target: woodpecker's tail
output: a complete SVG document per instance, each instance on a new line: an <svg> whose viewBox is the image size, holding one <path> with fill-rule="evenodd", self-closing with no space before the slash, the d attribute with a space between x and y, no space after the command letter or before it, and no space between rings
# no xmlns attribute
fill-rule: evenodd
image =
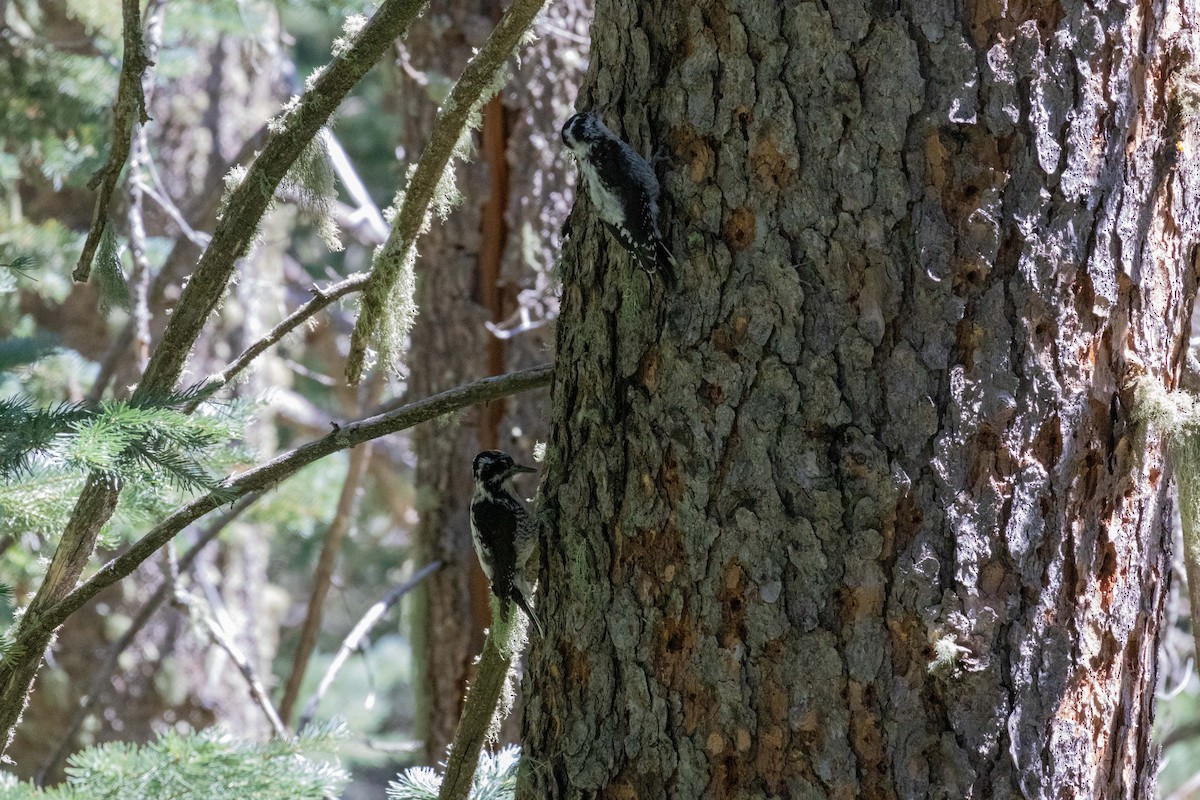
<svg viewBox="0 0 1200 800"><path fill-rule="evenodd" d="M529 619L533 621L538 630L540 635L544 638L545 634L544 628L540 618L536 615L520 590L515 587L512 593L512 599Z"/></svg>
<svg viewBox="0 0 1200 800"><path fill-rule="evenodd" d="M671 288L678 288L678 263L664 242L656 240L656 254L655 262L656 270L662 274L667 285Z"/></svg>

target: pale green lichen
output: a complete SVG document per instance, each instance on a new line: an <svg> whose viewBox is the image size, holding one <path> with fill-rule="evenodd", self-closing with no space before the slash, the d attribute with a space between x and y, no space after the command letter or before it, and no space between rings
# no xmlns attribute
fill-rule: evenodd
<svg viewBox="0 0 1200 800"><path fill-rule="evenodd" d="M101 310L106 314L114 307L129 311L132 306L129 288L122 268L120 244L113 225L109 224L104 228L94 262L94 268L91 275L91 283L95 285L98 292Z"/></svg>
<svg viewBox="0 0 1200 800"><path fill-rule="evenodd" d="M343 36L336 38L332 45L332 54L336 59L344 56L349 50L367 22L367 18L360 14L352 14L345 19L343 25Z"/></svg>
<svg viewBox="0 0 1200 800"><path fill-rule="evenodd" d="M1200 518L1200 405L1195 397L1184 391L1171 392L1157 382L1149 379L1143 379L1138 382L1135 393L1135 405L1132 416L1135 421L1142 422L1165 437L1179 495L1180 514L1186 541L1192 546L1200 545L1197 535Z"/></svg>
<svg viewBox="0 0 1200 800"><path fill-rule="evenodd" d="M953 634L946 634L937 638L933 645L934 657L928 664L928 673L946 678L958 672L962 656L969 652L968 648L959 645Z"/></svg>
<svg viewBox="0 0 1200 800"><path fill-rule="evenodd" d="M298 206L313 220L322 241L330 250L336 252L343 249L335 214L335 208L337 195L336 178L329 155L327 129L322 129L306 146L289 170L280 186L280 191L291 196Z"/></svg>
<svg viewBox="0 0 1200 800"><path fill-rule="evenodd" d="M284 132L287 128L290 120L300 106L302 98L298 95L293 95L281 108L280 113L268 120L267 125L268 131L273 134L278 134Z"/></svg>

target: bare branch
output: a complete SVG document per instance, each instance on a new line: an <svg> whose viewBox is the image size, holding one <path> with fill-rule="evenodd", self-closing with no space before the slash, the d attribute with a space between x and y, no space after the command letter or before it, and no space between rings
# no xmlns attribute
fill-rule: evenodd
<svg viewBox="0 0 1200 800"><path fill-rule="evenodd" d="M18 648L26 648L44 639L74 612L103 589L129 574L187 525L233 498L271 488L309 464L331 454L416 425L454 411L548 385L552 377L553 366L546 365L519 372L483 379L407 405L397 410L340 426L323 438L299 447L264 464L225 481L218 490L199 498L176 510L136 542L124 553L106 564L84 583L21 629L17 640Z"/></svg>
<svg viewBox="0 0 1200 800"><path fill-rule="evenodd" d="M139 366L144 369L150 348L150 305L151 270L147 250L146 234L143 213L143 183L141 176L150 160L147 129L145 125L139 125L133 138L130 166L131 177L127 183L130 199L127 215L130 235L130 249L134 267L135 294L132 318L135 328L138 347ZM149 64L141 76L142 105L150 105L153 95L154 73L152 66L156 59L161 42L165 0L154 0L147 9L144 47Z"/></svg>
<svg viewBox="0 0 1200 800"><path fill-rule="evenodd" d="M227 384L250 364L253 360L320 311L347 295L361 290L368 280L365 273L352 276L325 289L313 288L314 297L283 320L264 336L245 350L215 379L223 386Z"/></svg>
<svg viewBox="0 0 1200 800"><path fill-rule="evenodd" d="M338 673L353 652L359 648L363 640L371 630L403 596L418 586L422 580L443 566L443 562L439 560L427 564L419 570L406 582L393 590L381 600L373 605L345 638L335 656L328 666L315 692L305 705L297 726L297 732L302 732L315 714L321 701Z"/></svg>
<svg viewBox="0 0 1200 800"><path fill-rule="evenodd" d="M218 621L216 602L219 598L214 587L209 583L205 583L203 588L209 597L208 608L203 608L192 598L183 594L176 595L176 601L192 611L192 617L205 631L211 640L227 653L247 683L251 697L262 710L276 736L281 739L286 739L290 734L270 700L269 695L249 660L235 641L225 625Z"/></svg>
<svg viewBox="0 0 1200 800"><path fill-rule="evenodd" d="M144 184L142 188L176 224L185 237L193 244L200 248L206 247L211 241L211 236L204 232L194 230L186 219L181 211L171 199L164 185L153 158L147 153L146 164L146 171L151 180L151 184ZM228 169L216 174L222 181Z"/></svg>
<svg viewBox="0 0 1200 800"><path fill-rule="evenodd" d="M531 23L544 4L544 0L515 0L508 8L482 48L467 65L443 106L427 144L405 189L404 202L394 221L389 237L376 259L362 299L360 313L352 336L346 371L347 381L356 385L361 377L367 348L377 335L386 314L385 305L398 281L417 238L425 227L431 202L448 164L473 114L497 89L496 76L513 53Z"/></svg>
<svg viewBox="0 0 1200 800"><path fill-rule="evenodd" d="M141 80L142 73L151 63L145 52L141 26L140 0L122 0L123 32L123 59L117 97L113 107L113 126L111 147L107 163L89 180L88 187L92 189L99 187L90 228L78 263L73 273L74 280L84 283L88 280L94 255L108 222L108 208L118 180L130 152L132 134L135 124L148 122Z"/></svg>

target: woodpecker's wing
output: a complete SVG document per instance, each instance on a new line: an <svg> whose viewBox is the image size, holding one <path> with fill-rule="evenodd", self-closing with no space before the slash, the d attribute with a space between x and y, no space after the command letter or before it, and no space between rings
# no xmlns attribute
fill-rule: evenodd
<svg viewBox="0 0 1200 800"><path fill-rule="evenodd" d="M471 507L472 523L477 533L478 546L482 549L481 559L486 558L491 565L490 576L493 593L506 602L511 594L516 567L516 538L519 513L503 500L487 496L474 498Z"/></svg>
<svg viewBox="0 0 1200 800"><path fill-rule="evenodd" d="M597 209L598 214L609 230L622 246L637 258L640 266L648 272L655 272L662 262L658 249L665 249L658 226L658 207L659 185L652 167L626 143L614 138L601 141L593 145L590 157L593 167L588 179L600 182L600 196L616 197L617 203L606 203Z"/></svg>

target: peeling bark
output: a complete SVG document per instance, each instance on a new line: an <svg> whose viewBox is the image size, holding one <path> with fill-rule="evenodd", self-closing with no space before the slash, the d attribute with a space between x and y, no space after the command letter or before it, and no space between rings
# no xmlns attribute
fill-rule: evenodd
<svg viewBox="0 0 1200 800"><path fill-rule="evenodd" d="M519 798L1151 797L1157 758L1150 743L1157 644L1169 570L1169 504L1161 445L1129 427L1130 378L1146 373L1172 387L1179 381L1195 288L1198 192L1194 137L1169 96L1172 76L1192 61L1196 3L779 2L720 0L701 5L613 0L597 6L586 105L608 106L607 119L645 154L663 147L664 226L682 263L682 290L674 297L631 266L581 201L567 253L543 502L546 641L535 641L525 688L525 761Z"/></svg>

